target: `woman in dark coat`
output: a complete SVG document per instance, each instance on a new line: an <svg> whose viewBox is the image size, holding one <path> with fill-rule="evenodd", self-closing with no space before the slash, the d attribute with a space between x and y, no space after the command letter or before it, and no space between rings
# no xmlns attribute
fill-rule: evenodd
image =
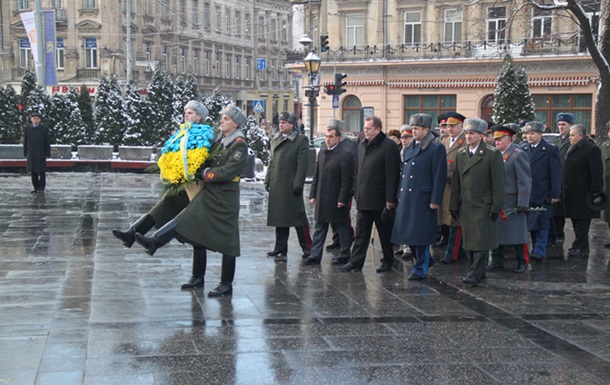
<svg viewBox="0 0 610 385"><path fill-rule="evenodd" d="M239 127L243 126L247 119L240 109L233 105L228 105L221 111L220 132L221 151L219 155L213 159L212 164L201 171L202 188L183 211L174 219L154 233L152 237L146 237L136 232L135 237L137 242L143 246L148 254L153 255L158 248L166 244L175 237L202 250L204 255L208 249L222 253L221 283L207 295L211 297L215 297L232 294L232 283L235 273L235 259L240 253L240 246L238 220L239 216L239 176L246 165L248 148L243 134ZM203 274L199 277L203 281Z"/></svg>
<svg viewBox="0 0 610 385"><path fill-rule="evenodd" d="M37 112L33 112L30 117L31 125L26 125L24 133L24 155L27 159L27 171L31 172L33 189L30 193L44 192L46 185L46 159L50 157L50 145L49 132L47 127L41 124L42 115Z"/></svg>

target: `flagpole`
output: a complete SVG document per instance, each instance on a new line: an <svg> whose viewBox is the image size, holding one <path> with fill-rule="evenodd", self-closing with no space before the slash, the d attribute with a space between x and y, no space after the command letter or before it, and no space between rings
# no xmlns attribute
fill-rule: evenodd
<svg viewBox="0 0 610 385"><path fill-rule="evenodd" d="M45 62L45 51L43 34L42 11L42 0L35 0L35 16L36 40L37 42L36 47L38 54L38 61L39 62L35 63L36 67L36 71L38 83L44 89L46 89L46 73L44 64Z"/></svg>

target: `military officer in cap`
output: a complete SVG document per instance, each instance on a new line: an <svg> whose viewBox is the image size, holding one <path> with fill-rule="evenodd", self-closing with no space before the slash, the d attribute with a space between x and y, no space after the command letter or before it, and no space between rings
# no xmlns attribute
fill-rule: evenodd
<svg viewBox="0 0 610 385"><path fill-rule="evenodd" d="M497 219L503 207L505 186L504 169L501 153L495 148L486 144L483 139L487 131L487 122L478 118L466 119L464 123L465 137L468 147L460 150L456 156L455 168L452 178L452 187L450 207L450 212L455 219L461 218L462 222L464 247L467 251L471 264L466 277L462 281L472 286L476 286L485 278L485 268L488 263L490 250L498 247Z"/></svg>
<svg viewBox="0 0 610 385"><path fill-rule="evenodd" d="M563 172L565 164L566 154L570 145L570 130L574 122L574 115L566 112L561 112L556 115L557 126L559 133L559 135L551 139L550 143L556 146L559 150ZM560 196L560 201L553 205L553 220L549 232L549 238L548 243L553 244L557 241L563 241L565 237L564 233L565 221L565 208L563 196Z"/></svg>
<svg viewBox="0 0 610 385"><path fill-rule="evenodd" d="M532 188L530 196L530 207L543 209L546 211L528 211L527 216L528 227L532 241L531 259L543 261L546 255L549 230L553 215L552 204L559 202L561 189L561 164L559 148L548 143L542 136L544 129L544 123L537 121L525 123L524 132L525 143L521 147L528 156L532 178Z"/></svg>
<svg viewBox="0 0 610 385"><path fill-rule="evenodd" d="M51 157L49 130L46 125L41 124L42 116L39 112L33 112L30 116L30 124L25 127L24 136L24 142L23 146L24 154L27 160L27 169L31 174L31 179L33 187L32 193L44 193L46 186L46 159Z"/></svg>
<svg viewBox="0 0 610 385"><path fill-rule="evenodd" d="M271 144L270 162L265 179L265 187L269 193L267 225L276 227L275 248L266 254L271 257L275 257L275 261L285 261L287 257L289 233L290 227L295 227L302 251L302 258L309 257L312 244L303 198L303 191L308 164L309 150L309 143L307 138L301 134L296 126L298 120L294 114L284 111L279 115L279 130L273 137Z"/></svg>
<svg viewBox="0 0 610 385"><path fill-rule="evenodd" d="M514 247L518 266L513 270L516 274L525 272L529 263L528 248L528 237L526 213L529 203L532 181L528 156L512 142L512 137L518 132L510 126L494 125L492 129L495 140L495 147L501 152L504 163L505 177L505 191L504 212L509 211L498 222L498 247L492 250L492 262L488 265L487 270L504 270L504 254L508 245Z"/></svg>
<svg viewBox="0 0 610 385"><path fill-rule="evenodd" d="M445 147L437 141L430 131L432 127L432 117L427 114L413 114L410 119L410 125L413 132L413 142L403 151L401 176L398 191L398 202L391 240L395 244L407 244L416 258L408 280L421 280L425 278L429 269L435 262L430 252L430 246L435 243L438 221L437 211L442 201L443 192L446 184L447 167Z"/></svg>

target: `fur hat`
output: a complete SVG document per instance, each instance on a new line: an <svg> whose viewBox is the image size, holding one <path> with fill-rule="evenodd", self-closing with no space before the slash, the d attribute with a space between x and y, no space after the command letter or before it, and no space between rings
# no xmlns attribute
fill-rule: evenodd
<svg viewBox="0 0 610 385"><path fill-rule="evenodd" d="M469 118L464 121L464 131L473 131L485 135L487 134L488 123L484 120L479 118Z"/></svg>
<svg viewBox="0 0 610 385"><path fill-rule="evenodd" d="M556 121L559 122L561 121L566 122L570 124L574 124L574 115L571 113L561 112L556 115Z"/></svg>
<svg viewBox="0 0 610 385"><path fill-rule="evenodd" d="M327 128L332 129L338 129L343 131L345 127L345 123L343 120L335 119L330 119L327 125Z"/></svg>
<svg viewBox="0 0 610 385"><path fill-rule="evenodd" d="M229 104L223 108L220 112L220 115L226 115L236 122L239 127L241 127L246 123L247 119L247 118L239 108L233 104Z"/></svg>
<svg viewBox="0 0 610 385"><path fill-rule="evenodd" d="M202 120L205 121L209 113L207 108L200 102L195 100L191 100L184 106L184 112L188 109L192 110L202 117Z"/></svg>
<svg viewBox="0 0 610 385"><path fill-rule="evenodd" d="M543 123L538 121L527 122L523 130L525 132L536 132L543 133L545 129L545 128Z"/></svg>
<svg viewBox="0 0 610 385"><path fill-rule="evenodd" d="M286 111L282 111L279 116L279 120L283 120L294 125L298 124L297 123L297 119L295 115Z"/></svg>
<svg viewBox="0 0 610 385"><path fill-rule="evenodd" d="M422 113L417 113L419 114L415 114L410 117L409 125L411 126L415 126L431 128L432 126L432 118L430 115Z"/></svg>

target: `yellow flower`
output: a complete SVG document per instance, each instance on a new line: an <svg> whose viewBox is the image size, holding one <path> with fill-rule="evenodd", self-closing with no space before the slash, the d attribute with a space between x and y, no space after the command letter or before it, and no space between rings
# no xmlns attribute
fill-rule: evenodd
<svg viewBox="0 0 610 385"><path fill-rule="evenodd" d="M209 156L207 148L200 148L196 149L187 150L187 168L185 171L184 159L183 161L182 151L165 153L158 159L158 164L161 174L162 181L167 184L182 184L196 178L196 173Z"/></svg>

